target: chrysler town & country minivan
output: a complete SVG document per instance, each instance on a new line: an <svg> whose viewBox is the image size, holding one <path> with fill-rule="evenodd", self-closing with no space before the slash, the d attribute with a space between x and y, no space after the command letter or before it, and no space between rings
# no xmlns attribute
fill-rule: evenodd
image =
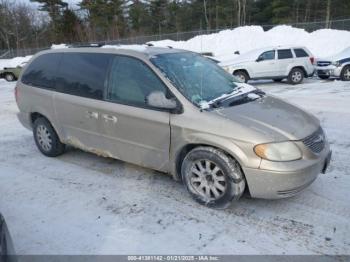
<svg viewBox="0 0 350 262"><path fill-rule="evenodd" d="M214 62L196 53L175 49L142 46L135 49L88 47L59 49L40 52L31 59L20 77L15 90L17 104L20 110L18 117L23 125L32 130L37 147L44 155L52 157L63 153L67 144L102 156L114 158L170 174L177 180L182 180L191 195L200 203L210 207L223 208L239 198L245 190L253 197L271 199L292 196L310 185L321 172L325 172L330 158L330 148L318 119L307 112L244 83L237 82L233 76L222 69Z"/></svg>

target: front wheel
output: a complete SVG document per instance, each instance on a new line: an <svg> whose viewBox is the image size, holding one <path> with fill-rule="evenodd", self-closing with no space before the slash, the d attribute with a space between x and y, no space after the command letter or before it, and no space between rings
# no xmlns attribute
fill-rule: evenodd
<svg viewBox="0 0 350 262"><path fill-rule="evenodd" d="M350 81L350 66L345 66L342 71L341 74L341 80L344 81Z"/></svg>
<svg viewBox="0 0 350 262"><path fill-rule="evenodd" d="M304 73L302 69L298 68L293 68L290 72L288 76L288 82L293 85L299 84L303 81L304 77Z"/></svg>
<svg viewBox="0 0 350 262"><path fill-rule="evenodd" d="M249 79L249 78L248 74L243 71L237 71L232 74L244 83L247 83Z"/></svg>
<svg viewBox="0 0 350 262"><path fill-rule="evenodd" d="M183 181L188 191L195 200L201 204L209 207L222 209L228 207L233 200L238 200L244 191L245 187L245 181L243 173L238 162L220 150L210 147L197 147L188 153L182 163L181 172Z"/></svg>

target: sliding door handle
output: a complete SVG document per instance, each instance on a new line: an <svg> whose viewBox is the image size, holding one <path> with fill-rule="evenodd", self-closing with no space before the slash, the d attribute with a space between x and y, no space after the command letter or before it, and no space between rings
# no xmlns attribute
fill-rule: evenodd
<svg viewBox="0 0 350 262"><path fill-rule="evenodd" d="M86 111L86 117L89 118L98 119L99 117L99 113L97 112L90 111Z"/></svg>
<svg viewBox="0 0 350 262"><path fill-rule="evenodd" d="M110 122L117 123L118 120L116 116L109 115L105 114L102 115L103 119L107 122Z"/></svg>

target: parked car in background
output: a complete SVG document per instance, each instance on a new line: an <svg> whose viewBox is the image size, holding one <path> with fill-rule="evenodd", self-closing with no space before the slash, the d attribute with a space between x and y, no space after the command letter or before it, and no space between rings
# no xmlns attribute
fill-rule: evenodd
<svg viewBox="0 0 350 262"><path fill-rule="evenodd" d="M0 262L12 262L16 261L16 258L14 257L15 253L14 247L12 241L7 225L4 218L0 212Z"/></svg>
<svg viewBox="0 0 350 262"><path fill-rule="evenodd" d="M319 78L323 79L327 79L331 77L339 78L344 81L350 81L350 47L337 54L323 59L321 58L316 60L316 72Z"/></svg>
<svg viewBox="0 0 350 262"><path fill-rule="evenodd" d="M242 82L247 82L251 79L272 79L279 82L286 78L290 84L298 84L302 82L305 77L311 77L314 73L314 57L308 49L304 47L266 47L268 48L257 49L241 55L232 60L220 63L220 64L225 70L239 78Z"/></svg>
<svg viewBox="0 0 350 262"><path fill-rule="evenodd" d="M177 180L182 180L192 197L200 203L210 207L225 208L234 200L238 200L245 190L249 188L250 196L260 198L282 198L295 195L313 182L320 172L325 172L329 163L331 154L329 144L317 118L293 105L268 95L252 86L239 82L215 63L196 53L177 49L148 47L135 49L97 48L58 49L41 52L34 56L19 79L15 89L16 100L20 111L18 117L21 123L31 130L38 149L46 156L53 157L63 154L68 144L86 151L136 164L170 174Z"/></svg>
<svg viewBox="0 0 350 262"><path fill-rule="evenodd" d="M6 80L10 82L12 81L16 81L18 78L21 72L24 65L25 65L23 62L22 64L16 67L6 67L2 70L0 70L0 78L4 78Z"/></svg>

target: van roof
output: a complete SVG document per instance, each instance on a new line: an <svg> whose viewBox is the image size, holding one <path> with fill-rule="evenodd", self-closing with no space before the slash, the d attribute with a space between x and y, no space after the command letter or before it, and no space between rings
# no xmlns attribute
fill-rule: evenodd
<svg viewBox="0 0 350 262"><path fill-rule="evenodd" d="M124 54L129 55L149 57L155 55L169 53L190 52L190 51L168 47L158 47L143 45L105 45L100 47L70 47L54 49L47 50L40 52L40 54L49 53L66 53L73 52L96 53L103 53Z"/></svg>

